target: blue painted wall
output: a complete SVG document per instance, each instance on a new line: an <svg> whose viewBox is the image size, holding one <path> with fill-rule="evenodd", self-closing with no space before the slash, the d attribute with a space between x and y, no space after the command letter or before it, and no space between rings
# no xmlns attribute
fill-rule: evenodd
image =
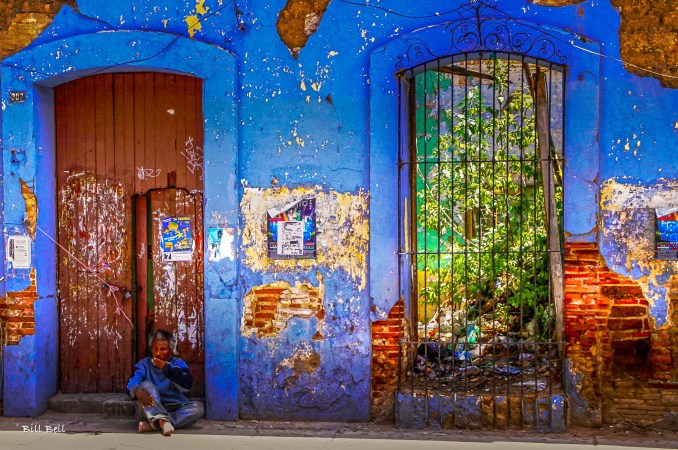
<svg viewBox="0 0 678 450"><path fill-rule="evenodd" d="M450 53L450 37L441 24L463 20L470 2L463 0L450 2L397 0L361 6L333 0L296 60L280 38L275 24L286 0L228 2L219 0L151 2L80 0L77 12L65 7L52 25L29 48L3 61L1 76L4 219L4 235L23 233L24 203L17 178L35 180L41 228L54 232L54 181L50 86L99 70L172 70L204 78L206 228L215 224L235 229L236 257L205 265L206 369L208 416L215 419L266 418L364 420L369 419L371 351L369 321L384 318L401 295L398 268L398 83L394 72ZM660 87L656 80L628 74L619 60L619 15L608 0L595 0L560 8L537 6L525 0L489 2L488 14L532 35L546 33L570 67L567 85L565 230L573 240L598 240L600 186L605 180L629 177L643 185L658 185L677 177L678 167L673 150L678 146L678 91ZM244 253L242 234L258 205L242 201L252 189L273 194L280 188L301 188L317 194L339 193L357 198L362 191L370 195L368 281L352 277L347 259L332 265L322 262L284 267L265 262L254 264ZM56 387L56 351L48 347L57 330L54 245L39 233L34 245L39 297L35 310L41 312L35 335L5 349L4 391L6 414L31 415L39 413ZM318 284L319 274L324 281L325 320L292 318L274 338L242 333L243 298L255 287L277 282ZM294 386L281 390L282 381L292 375L279 366L302 349L318 353L321 367L298 377ZM8 266L7 292L25 288L29 271L14 271ZM29 98L25 104L9 104L8 91L26 90ZM621 250L604 240L602 251L611 260ZM19 408L12 399L29 391L30 405ZM11 149L26 155L22 162L12 161ZM200 29L188 31L189 18L200 21ZM421 42L429 51L419 54L411 44ZM38 374L50 381L38 388ZM624 149L627 138L636 151ZM542 58L538 46L529 51ZM321 328L323 339L312 339Z"/></svg>

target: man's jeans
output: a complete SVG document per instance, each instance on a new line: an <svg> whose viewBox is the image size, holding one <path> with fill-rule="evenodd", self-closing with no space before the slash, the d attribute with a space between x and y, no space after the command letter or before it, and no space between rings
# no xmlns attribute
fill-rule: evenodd
<svg viewBox="0 0 678 450"><path fill-rule="evenodd" d="M162 403L158 392L155 385L149 381L145 381L140 384L141 389L147 392L153 396L154 402L153 406L147 407L142 407L140 402L137 400L137 418L140 420L145 418L157 429L156 421L163 419L170 421L175 428L189 427L204 415L204 405L200 402L194 401L190 401L186 403Z"/></svg>

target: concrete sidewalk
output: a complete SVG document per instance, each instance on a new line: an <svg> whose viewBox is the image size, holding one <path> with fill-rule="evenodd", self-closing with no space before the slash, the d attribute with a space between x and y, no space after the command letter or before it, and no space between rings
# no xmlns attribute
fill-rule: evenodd
<svg viewBox="0 0 678 450"><path fill-rule="evenodd" d="M143 449L185 450L190 449L207 449L298 450L338 450L342 449L407 450L411 449L442 450L479 450L490 449L515 450L537 450L545 448L562 450L594 448L594 443L519 442L511 441L456 442L429 440L423 441L376 438L319 437L242 436L179 434L166 438L159 434L149 434L107 433L102 434L84 433L73 434L61 433L26 433L14 431L0 431L0 449L19 449L23 450L44 449L56 450L101 449L128 449L132 447ZM601 448L608 450L621 450L629 447L619 445L602 445ZM648 449L657 447L643 446L635 448Z"/></svg>
<svg viewBox="0 0 678 450"><path fill-rule="evenodd" d="M243 421L229 422L202 420L191 428L178 430L168 439L157 433L137 434L135 420L128 418L112 418L96 414L77 414L48 412L36 418L0 417L0 449L66 448L72 450L80 448L120 448L132 445L147 448L195 448L196 442L200 443L200 448L210 448L214 445L220 448L305 449L382 448L387 445L390 450L425 447L429 450L444 448L449 449L452 442L456 449L502 448L506 450L513 448L539 448L547 445L553 448L575 448L604 445L608 446L646 448L678 448L678 430L629 426L610 426L599 429L578 429L563 433L540 433L528 430L495 431L479 430L426 430L398 429L393 426L369 423Z"/></svg>

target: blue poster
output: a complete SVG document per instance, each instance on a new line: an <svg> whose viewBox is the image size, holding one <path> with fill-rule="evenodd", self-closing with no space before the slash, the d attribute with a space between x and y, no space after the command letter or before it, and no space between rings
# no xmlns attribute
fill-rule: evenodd
<svg viewBox="0 0 678 450"><path fill-rule="evenodd" d="M178 261L191 261L192 257L192 246L191 225L189 217L167 217L162 219L161 241L162 253L162 260L167 262Z"/></svg>

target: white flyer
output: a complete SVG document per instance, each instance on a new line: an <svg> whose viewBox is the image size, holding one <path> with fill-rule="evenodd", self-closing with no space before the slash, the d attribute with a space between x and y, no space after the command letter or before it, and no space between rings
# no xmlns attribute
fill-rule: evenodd
<svg viewBox="0 0 678 450"><path fill-rule="evenodd" d="M304 221L283 221L278 224L277 247L277 251L279 255L303 256L304 244L303 238L304 226Z"/></svg>
<svg viewBox="0 0 678 450"><path fill-rule="evenodd" d="M27 269L31 267L31 238L28 236L10 236L8 239L6 253L8 261L10 261L15 269Z"/></svg>

